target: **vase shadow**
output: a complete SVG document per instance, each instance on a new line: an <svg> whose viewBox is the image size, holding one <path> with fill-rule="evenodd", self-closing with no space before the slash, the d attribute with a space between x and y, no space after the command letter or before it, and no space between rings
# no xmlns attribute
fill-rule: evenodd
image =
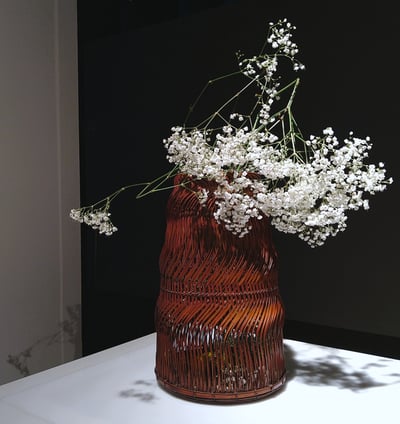
<svg viewBox="0 0 400 424"><path fill-rule="evenodd" d="M400 361L395 361L389 358L383 358L377 357L376 360L358 365L351 364L349 360L340 355L337 349L318 345L320 352L316 355L305 358L300 356L288 343L284 343L285 362L287 371L286 382L280 389L264 398L252 400L248 403L261 402L282 395L286 390L291 381L295 379L303 384L315 386L333 386L339 389L346 389L354 392L396 384L400 384ZM155 379L133 381L131 388L119 391L119 397L136 400L147 403L152 403L160 399L155 394L160 387ZM392 366L394 362L397 364L394 373ZM168 392L172 396L181 399L181 397ZM224 406L234 406L234 404L220 404ZM188 400L192 402L199 403L195 400ZM210 403L215 405L219 403ZM202 403L209 403L200 401Z"/></svg>
<svg viewBox="0 0 400 424"><path fill-rule="evenodd" d="M294 378L304 384L322 386L334 386L340 389L347 389L356 392L367 389L385 386L400 383L400 366L396 367L398 371L394 372L390 372L390 366L393 362L393 359L377 358L376 361L356 366L352 365L349 361L342 357L335 348L319 346L322 351L317 357L301 358L296 354L295 350L286 343L284 343L285 360L287 371L287 383Z"/></svg>

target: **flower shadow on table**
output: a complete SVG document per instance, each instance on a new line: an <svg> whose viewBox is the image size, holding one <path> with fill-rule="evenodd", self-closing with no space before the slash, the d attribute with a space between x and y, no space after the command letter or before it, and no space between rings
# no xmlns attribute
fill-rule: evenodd
<svg viewBox="0 0 400 424"><path fill-rule="evenodd" d="M141 401L148 403L152 403L154 401L158 399L154 394L157 384L155 380L138 380L133 383L133 387L129 389L120 391L119 396L123 398L134 398Z"/></svg>
<svg viewBox="0 0 400 424"><path fill-rule="evenodd" d="M353 365L347 360L339 355L335 348L325 347L326 353L314 358L301 359L297 357L294 350L285 343L285 359L287 371L287 380L296 379L305 384L321 386L335 386L341 389L347 389L356 392L367 389L385 386L400 383L400 366L398 367L399 372L387 372L392 359L381 358L377 358L375 362L366 363L357 367Z"/></svg>

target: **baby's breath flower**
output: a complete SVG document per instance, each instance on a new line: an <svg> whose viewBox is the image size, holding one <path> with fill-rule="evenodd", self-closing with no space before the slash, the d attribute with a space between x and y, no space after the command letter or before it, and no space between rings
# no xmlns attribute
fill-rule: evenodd
<svg viewBox="0 0 400 424"><path fill-rule="evenodd" d="M112 234L117 231L117 227L113 225L110 219L111 214L108 210L108 205L104 209L97 209L90 207L78 209L72 209L70 213L70 217L75 220L81 223L85 223L94 229L98 230L100 234L104 234L108 236Z"/></svg>
<svg viewBox="0 0 400 424"><path fill-rule="evenodd" d="M304 65L296 59L300 49L292 39L295 28L286 18L270 24L266 45L272 52L263 51L257 56L247 58L238 53L238 63L240 72L245 78L247 84L200 124L193 127L173 126L169 137L163 140L167 153L167 160L175 166L174 170L168 173L164 180L179 173L187 174L194 180L208 179L218 183L213 193L201 188L196 194L200 204L205 206L209 197L215 200L214 219L238 237L245 237L252 229L252 222L268 216L272 225L279 231L296 235L312 247L323 245L327 239L346 229L348 210L369 209L369 200L365 197L383 191L393 182L392 178L386 178L385 164L381 162L376 165L367 163L372 144L369 137L356 137L352 131L340 142L331 126L324 128L321 135L303 136L293 115L292 105L299 82L298 77L280 88L281 76L276 75L282 60L288 60L294 71L305 70ZM112 196L108 196L101 207L89 207L71 210L71 218L81 223L86 223L103 234L110 235L118 229L111 223L109 209ZM238 101L241 94L250 89L255 89L255 103L250 111L241 111L239 106L232 112L232 104ZM160 179L156 179L154 186L149 182L141 194L151 193L161 186Z"/></svg>
<svg viewBox="0 0 400 424"><path fill-rule="evenodd" d="M197 192L197 196L201 205L205 206L205 204L208 198L209 192L208 190L204 189L200 190L202 191Z"/></svg>

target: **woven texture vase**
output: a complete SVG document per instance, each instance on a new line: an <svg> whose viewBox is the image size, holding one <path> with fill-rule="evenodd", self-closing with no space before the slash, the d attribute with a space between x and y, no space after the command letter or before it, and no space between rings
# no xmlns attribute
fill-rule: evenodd
<svg viewBox="0 0 400 424"><path fill-rule="evenodd" d="M168 200L165 240L160 256L160 289L155 316L157 338L155 371L158 381L166 390L191 400L222 402L236 402L254 400L267 396L282 386L285 380L285 369L283 347L284 310L278 290L277 271L277 254L272 242L269 219L254 220L252 231L241 239L216 222L213 216L215 205L213 197L209 197L205 205L201 205L196 194L203 188L213 192L216 183L208 181L194 181L183 187L175 187ZM177 185L186 178L182 174L174 177Z"/></svg>

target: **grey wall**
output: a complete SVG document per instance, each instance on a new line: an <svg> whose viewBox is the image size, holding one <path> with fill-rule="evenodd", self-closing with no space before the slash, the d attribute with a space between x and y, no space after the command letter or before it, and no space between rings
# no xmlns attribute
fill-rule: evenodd
<svg viewBox="0 0 400 424"><path fill-rule="evenodd" d="M0 234L0 384L34 373L70 360L80 355L80 229L68 217L69 210L79 204L78 114L77 85L77 21L75 0L0 0Z"/></svg>

